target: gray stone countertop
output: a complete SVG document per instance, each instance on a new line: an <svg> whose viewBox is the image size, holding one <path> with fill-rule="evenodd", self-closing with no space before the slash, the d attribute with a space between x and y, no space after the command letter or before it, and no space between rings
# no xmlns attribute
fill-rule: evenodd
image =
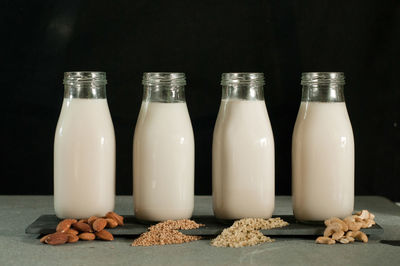
<svg viewBox="0 0 400 266"><path fill-rule="evenodd" d="M81 241L77 243L58 246L45 245L40 243L37 235L25 235L25 228L42 214L53 214L53 198L49 196L0 196L0 265L151 265L296 265L400 265L400 246L391 245L400 243L400 208L390 201L382 197L370 196L362 196L356 197L355 210L367 209L376 215L376 220L384 229L384 234L370 238L368 244L358 243L345 245L337 244L329 246L315 244L313 238L276 238L276 242L263 244L251 247L237 248L219 248L211 246L207 239L189 243L176 245L145 247L131 247L132 237L118 238L111 242L94 241L88 242ZM195 203L195 215L206 215L212 213L211 196L196 196ZM275 215L285 215L291 214L291 198L287 196L276 196ZM122 214L133 214L132 197L128 196L117 196L116 203L116 212Z"/></svg>

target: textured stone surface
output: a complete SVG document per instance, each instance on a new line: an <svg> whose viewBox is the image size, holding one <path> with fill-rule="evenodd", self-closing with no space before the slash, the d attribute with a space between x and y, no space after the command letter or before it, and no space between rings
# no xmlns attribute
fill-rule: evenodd
<svg viewBox="0 0 400 266"><path fill-rule="evenodd" d="M154 265L161 264L184 265L235 265L239 264L246 265L330 265L400 265L400 259L400 239L400 207L382 197L357 197L355 210L368 209L376 215L376 220L384 229L384 234L370 238L369 244L356 243L349 245L341 245L337 244L332 246L314 244L314 238L276 238L275 243L267 243L256 246L237 249L212 247L207 239L186 244L149 247L131 247L132 238L117 237L115 241L109 242L98 241L82 242L60 246L50 246L39 243L36 235L25 234L25 228L43 213L54 214L52 196L0 196L0 265L138 265ZM212 214L211 196L196 197L195 215L208 215ZM291 215L291 204L290 197L278 196L276 200L276 208L275 215ZM116 213L133 213L132 197L126 196L118 196L116 202Z"/></svg>

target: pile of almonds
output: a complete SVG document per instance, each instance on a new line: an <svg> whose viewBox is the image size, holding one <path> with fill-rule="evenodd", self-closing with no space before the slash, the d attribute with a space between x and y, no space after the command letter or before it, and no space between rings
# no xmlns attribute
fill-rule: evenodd
<svg viewBox="0 0 400 266"><path fill-rule="evenodd" d="M55 233L46 235L40 239L40 242L47 244L54 245L59 245L67 243L73 243L82 240L90 241L96 239L96 238L101 240L110 241L114 239L113 235L104 228L114 228L120 225L121 227L123 224L123 217L119 215L114 212L108 212L105 217L99 217L93 216L87 219L78 220L74 219L65 219L60 222L57 226Z"/></svg>
<svg viewBox="0 0 400 266"><path fill-rule="evenodd" d="M368 238L366 234L359 230L362 228L367 228L372 227L375 223L374 219L375 217L374 215L366 210L363 210L353 215L347 217L342 220L338 218L334 217L329 219L324 222L327 227L324 232L324 236L321 236L316 239L316 243L323 244L334 244L337 242L344 244L353 243L356 239L365 243L368 242Z"/></svg>

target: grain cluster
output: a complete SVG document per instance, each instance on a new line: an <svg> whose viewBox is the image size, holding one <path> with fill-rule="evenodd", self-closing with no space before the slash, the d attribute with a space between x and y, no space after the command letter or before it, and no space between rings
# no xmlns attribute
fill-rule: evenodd
<svg viewBox="0 0 400 266"><path fill-rule="evenodd" d="M289 224L280 218L278 217L276 218L265 219L259 218L247 218L239 220L234 222L232 226L223 230L221 234L211 241L211 245L219 247L232 247L236 248L240 247L257 245L258 244L268 242L273 242L274 240L264 235L258 230L263 229L269 229L283 227Z"/></svg>
<svg viewBox="0 0 400 266"><path fill-rule="evenodd" d="M151 246L156 245L179 244L194 241L201 239L201 236L197 236L185 235L177 230L183 230L194 229L198 228L204 224L198 224L192 220L184 219L181 220L168 220L149 227L147 232L141 234L138 238L133 241L132 246Z"/></svg>

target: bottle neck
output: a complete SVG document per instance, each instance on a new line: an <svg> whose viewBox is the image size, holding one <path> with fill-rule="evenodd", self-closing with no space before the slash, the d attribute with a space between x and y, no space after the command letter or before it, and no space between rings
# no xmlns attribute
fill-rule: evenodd
<svg viewBox="0 0 400 266"><path fill-rule="evenodd" d="M143 102L144 101L151 102L172 103L176 103L185 102L185 93L184 86L182 85L149 85L149 84L144 86Z"/></svg>
<svg viewBox="0 0 400 266"><path fill-rule="evenodd" d="M107 81L105 72L81 71L75 72L65 72L63 81L64 87L64 98L73 99L73 98L94 99L106 99L106 87Z"/></svg>
<svg viewBox="0 0 400 266"><path fill-rule="evenodd" d="M94 99L105 99L106 97L106 85L96 85L89 83L79 83L74 85L66 84L64 86L64 98L73 99L73 98Z"/></svg>
<svg viewBox="0 0 400 266"><path fill-rule="evenodd" d="M312 83L314 84L303 84L302 91L302 101L317 102L345 102L344 96L343 89L344 88L343 84L334 83L322 84Z"/></svg>
<svg viewBox="0 0 400 266"><path fill-rule="evenodd" d="M263 89L264 81L264 73L237 72L235 73L223 73L221 77L222 93L222 100L233 100L235 99L240 100L264 100L264 93Z"/></svg>
<svg viewBox="0 0 400 266"><path fill-rule="evenodd" d="M222 99L225 100L235 100L233 99L242 100L264 100L264 96L263 85L249 83L251 84L239 84L223 85L222 88Z"/></svg>

